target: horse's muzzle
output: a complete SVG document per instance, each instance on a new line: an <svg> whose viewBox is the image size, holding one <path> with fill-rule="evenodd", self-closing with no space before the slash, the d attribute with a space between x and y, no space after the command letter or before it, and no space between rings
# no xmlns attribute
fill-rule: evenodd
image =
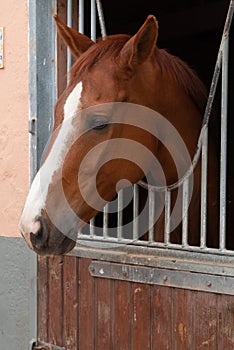
<svg viewBox="0 0 234 350"><path fill-rule="evenodd" d="M55 227L49 227L49 223L48 223L47 219L42 216L38 216L35 218L35 222L38 223L38 230L35 232L30 232L30 234L24 237L26 241L30 248L34 250L37 254L42 255L61 255L67 253L75 247L76 241L68 237L61 232Z"/></svg>

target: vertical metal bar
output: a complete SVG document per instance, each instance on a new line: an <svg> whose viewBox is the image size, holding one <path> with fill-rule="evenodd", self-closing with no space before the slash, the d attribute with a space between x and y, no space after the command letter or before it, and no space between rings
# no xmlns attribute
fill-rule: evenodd
<svg viewBox="0 0 234 350"><path fill-rule="evenodd" d="M155 193L151 190L150 189L148 193L149 197L149 241L152 242L154 241L154 234L155 216Z"/></svg>
<svg viewBox="0 0 234 350"><path fill-rule="evenodd" d="M100 0L96 0L98 14L99 20L101 31L102 37L105 38L107 36L105 22L103 11L102 5Z"/></svg>
<svg viewBox="0 0 234 350"><path fill-rule="evenodd" d="M83 34L84 32L84 0L79 0L79 19L78 17L79 24L78 26L79 32Z"/></svg>
<svg viewBox="0 0 234 350"><path fill-rule="evenodd" d="M90 230L90 237L94 237L95 233L95 218L92 218L90 221L89 225L90 227L89 232Z"/></svg>
<svg viewBox="0 0 234 350"><path fill-rule="evenodd" d="M72 27L72 0L68 0L67 3L67 25L70 27ZM67 83L69 82L70 78L70 74L69 74L72 64L72 56L71 52L69 48L67 48Z"/></svg>
<svg viewBox="0 0 234 350"><path fill-rule="evenodd" d="M91 0L91 39L94 41L96 41L96 2L95 0Z"/></svg>
<svg viewBox="0 0 234 350"><path fill-rule="evenodd" d="M95 0L91 0L91 39L95 41L96 39L96 7ZM84 33L84 0L79 0L79 29L80 33ZM92 218L90 221L90 235L92 238L95 234L95 218Z"/></svg>
<svg viewBox="0 0 234 350"><path fill-rule="evenodd" d="M139 238L139 188L137 184L134 184L133 189L133 239L135 240Z"/></svg>
<svg viewBox="0 0 234 350"><path fill-rule="evenodd" d="M226 188L227 166L227 115L228 93L228 57L229 39L228 34L223 42L222 61L222 89L221 112L221 148L220 153L221 151L220 158L220 233L220 250L225 249L226 245Z"/></svg>
<svg viewBox="0 0 234 350"><path fill-rule="evenodd" d="M108 236L108 214L109 204L107 203L104 208L103 211L103 238L107 238Z"/></svg>
<svg viewBox="0 0 234 350"><path fill-rule="evenodd" d="M77 236L78 240L80 236L83 235L82 229L79 229L78 232L78 238Z"/></svg>
<svg viewBox="0 0 234 350"><path fill-rule="evenodd" d="M164 238L164 242L165 244L169 244L170 242L170 223L171 205L171 192L167 190L166 189L165 196L165 225Z"/></svg>
<svg viewBox="0 0 234 350"><path fill-rule="evenodd" d="M183 186L183 192L182 211L182 246L187 246L188 244L188 206L189 188L189 180L187 177L182 186Z"/></svg>
<svg viewBox="0 0 234 350"><path fill-rule="evenodd" d="M117 235L118 239L122 239L123 219L123 190L120 190L118 193L118 210L117 227Z"/></svg>
<svg viewBox="0 0 234 350"><path fill-rule="evenodd" d="M200 236L200 247L205 249L206 245L207 222L207 180L208 160L208 129L206 128L204 132L202 143L201 172L201 209Z"/></svg>

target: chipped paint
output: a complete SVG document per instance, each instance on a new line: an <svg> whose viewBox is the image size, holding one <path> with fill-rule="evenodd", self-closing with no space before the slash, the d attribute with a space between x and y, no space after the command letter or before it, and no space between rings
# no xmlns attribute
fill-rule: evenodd
<svg viewBox="0 0 234 350"><path fill-rule="evenodd" d="M183 343L184 343L186 337L187 329L186 331L186 327L181 321L178 325L178 333L182 344Z"/></svg>

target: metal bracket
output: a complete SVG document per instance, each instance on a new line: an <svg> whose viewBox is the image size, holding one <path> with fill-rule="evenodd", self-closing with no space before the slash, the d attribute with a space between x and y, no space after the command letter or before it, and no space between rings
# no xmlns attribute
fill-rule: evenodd
<svg viewBox="0 0 234 350"><path fill-rule="evenodd" d="M37 134L36 133L37 123L37 119L36 117L32 117L29 121L28 131L33 135Z"/></svg>
<svg viewBox="0 0 234 350"><path fill-rule="evenodd" d="M93 261L89 267L90 274L94 277L113 279L148 284L166 286L186 289L233 295L234 278L218 275L214 275L203 273L197 273L188 271L172 270L160 268L148 267L113 263L97 261Z"/></svg>
<svg viewBox="0 0 234 350"><path fill-rule="evenodd" d="M63 347L61 347L51 344L39 341L34 341L32 344L31 350L65 350L65 348Z"/></svg>

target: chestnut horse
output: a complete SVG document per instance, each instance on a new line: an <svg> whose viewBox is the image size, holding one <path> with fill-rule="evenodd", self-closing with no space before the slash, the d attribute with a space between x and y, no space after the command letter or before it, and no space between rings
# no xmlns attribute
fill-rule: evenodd
<svg viewBox="0 0 234 350"><path fill-rule="evenodd" d="M157 123L150 125L146 116L140 113L142 126L111 121L114 109L120 104L143 106L144 110L157 112L175 129L182 139L191 158L194 156L201 127L206 99L206 93L202 83L193 71L182 61L156 46L158 34L158 25L154 16L150 15L142 26L134 36L122 35L109 36L95 43L87 37L66 26L56 15L55 19L58 32L76 59L71 71L69 84L56 103L54 115L54 130L50 139L45 159L32 184L20 221L20 229L30 248L39 254L46 255L52 254L57 255L69 252L75 245L78 228L86 223L100 211L107 201L113 200L117 191L144 178L150 172L152 176L152 183L158 185L158 174L152 167L150 153L155 156L163 171L167 186L178 181L177 163L183 162L183 157L170 131L163 132L167 147L161 139L150 132L150 128L157 129ZM192 198L189 211L189 235L191 244L199 244L200 192L200 162L194 171ZM208 183L209 205L214 212L217 208L216 188L217 176L215 154L211 152L209 160L209 166L211 170ZM217 224L214 217L208 225L210 236L208 244L213 245ZM155 226L155 240L162 240L163 231L162 214ZM171 236L171 242L179 242L179 234L175 228ZM116 155L116 150L122 149L128 156L122 158ZM172 200L172 208L175 202L176 192ZM173 148L175 156L169 153ZM111 139L112 147L107 146ZM129 146L129 139L134 146ZM95 192L94 185L98 188Z"/></svg>

